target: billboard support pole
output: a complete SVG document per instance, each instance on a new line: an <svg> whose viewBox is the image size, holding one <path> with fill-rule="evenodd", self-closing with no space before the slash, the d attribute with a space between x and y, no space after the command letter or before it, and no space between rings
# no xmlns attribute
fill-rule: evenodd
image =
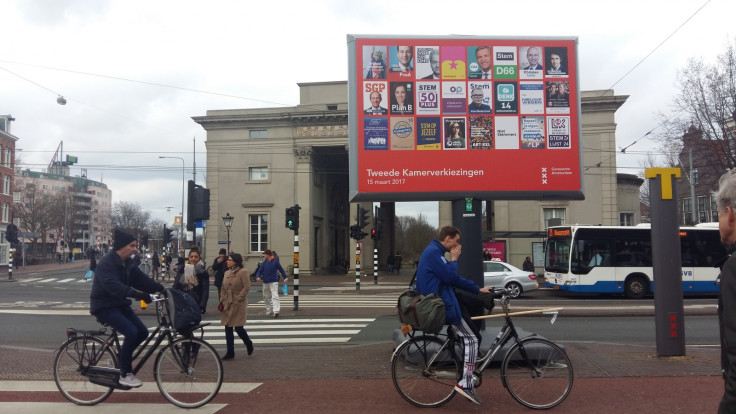
<svg viewBox="0 0 736 414"><path fill-rule="evenodd" d="M452 201L452 209L453 225L459 229L461 234L462 253L458 261L458 273L462 276L467 279L473 280L479 287L483 287L482 254L482 222L481 199L466 198Z"/></svg>

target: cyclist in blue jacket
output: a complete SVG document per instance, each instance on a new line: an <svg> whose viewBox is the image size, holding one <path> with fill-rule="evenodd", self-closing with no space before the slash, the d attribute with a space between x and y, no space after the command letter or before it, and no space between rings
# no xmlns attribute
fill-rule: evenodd
<svg viewBox="0 0 736 414"><path fill-rule="evenodd" d="M472 281L464 278L457 273L457 261L461 253L460 232L457 228L450 226L441 227L437 241L433 239L420 256L417 272L416 288L421 294L426 295L434 293L440 296L445 303L446 311L446 323L452 327L456 336L462 340L464 347L464 361L463 376L460 381L455 387L455 391L477 404L481 404L482 400L477 396L474 388L473 375L478 349L478 339L468 323L462 317L460 305L455 295L453 288L461 289L475 294L482 293L490 293L491 287L480 288ZM449 260L444 255L449 252Z"/></svg>
<svg viewBox="0 0 736 414"><path fill-rule="evenodd" d="M131 234L115 229L113 250L106 254L97 264L90 297L90 313L95 316L101 323L109 325L125 337L119 356L121 373L119 383L131 387L140 387L143 383L132 374L132 355L137 346L145 340L148 335L148 329L131 308L131 298L151 302L150 294L163 291L164 286L152 279L137 267L131 257L137 253L138 244L136 237Z"/></svg>

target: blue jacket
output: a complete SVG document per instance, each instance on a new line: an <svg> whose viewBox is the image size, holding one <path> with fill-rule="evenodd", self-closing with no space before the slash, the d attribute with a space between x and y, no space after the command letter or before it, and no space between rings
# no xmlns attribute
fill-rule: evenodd
<svg viewBox="0 0 736 414"><path fill-rule="evenodd" d="M455 287L477 294L480 289L474 282L460 276L457 271L457 262L448 262L444 255L447 250L438 240L433 240L420 256L417 272L416 288L421 294L426 295L434 293L439 295L445 303L446 309L446 323L452 325L460 324L462 319L461 309L453 289Z"/></svg>
<svg viewBox="0 0 736 414"><path fill-rule="evenodd" d="M271 260L264 260L259 267L257 271L255 276L261 278L263 283L269 283L278 282L280 273L284 279L288 279L286 273L280 263L278 259L275 258Z"/></svg>
<svg viewBox="0 0 736 414"><path fill-rule="evenodd" d="M90 313L94 315L101 309L128 306L132 303L129 297L133 297L137 290L147 293L161 292L165 289L161 284L153 280L136 266L134 260L128 259L123 263L120 257L115 251L111 250L97 264L90 297Z"/></svg>

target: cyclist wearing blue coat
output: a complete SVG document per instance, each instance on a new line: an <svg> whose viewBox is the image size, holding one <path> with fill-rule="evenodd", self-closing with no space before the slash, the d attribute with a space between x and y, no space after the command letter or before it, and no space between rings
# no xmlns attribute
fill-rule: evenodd
<svg viewBox="0 0 736 414"><path fill-rule="evenodd" d="M148 335L148 329L132 310L130 298L150 302L150 294L163 291L164 287L159 283L149 277L137 267L131 257L137 253L138 244L135 236L115 229L113 250L106 254L97 264L90 297L90 311L101 323L109 325L125 337L124 341L119 354L121 375L119 380L120 384L132 387L140 387L143 383L132 374L132 355L137 346L145 340Z"/></svg>
<svg viewBox="0 0 736 414"><path fill-rule="evenodd" d="M490 293L491 287L478 288L473 281L464 278L457 273L457 261L461 253L460 232L456 227L446 226L440 229L438 239L431 242L425 249L420 258L417 271L416 289L423 295L436 294L442 298L446 307L446 323L451 325L456 336L462 340L464 347L464 366L463 377L455 387L455 391L477 404L481 404L481 400L476 394L472 377L477 357L478 345L478 339L468 324L462 317L460 305L452 288L458 288L475 294L482 293ZM449 252L449 261L444 255Z"/></svg>

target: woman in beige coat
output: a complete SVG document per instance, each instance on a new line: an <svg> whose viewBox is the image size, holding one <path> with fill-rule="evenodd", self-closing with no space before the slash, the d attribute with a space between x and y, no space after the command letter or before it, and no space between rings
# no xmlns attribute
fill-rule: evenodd
<svg viewBox="0 0 736 414"><path fill-rule="evenodd" d="M222 360L234 359L234 330L243 341L247 349L248 355L251 355L253 351L253 343L244 328L246 322L247 308L247 297L250 287L250 279L247 270L243 268L243 260L241 255L236 253L231 253L228 257L226 262L228 269L224 275L221 292L221 299L223 306L221 322L225 327L227 351Z"/></svg>

